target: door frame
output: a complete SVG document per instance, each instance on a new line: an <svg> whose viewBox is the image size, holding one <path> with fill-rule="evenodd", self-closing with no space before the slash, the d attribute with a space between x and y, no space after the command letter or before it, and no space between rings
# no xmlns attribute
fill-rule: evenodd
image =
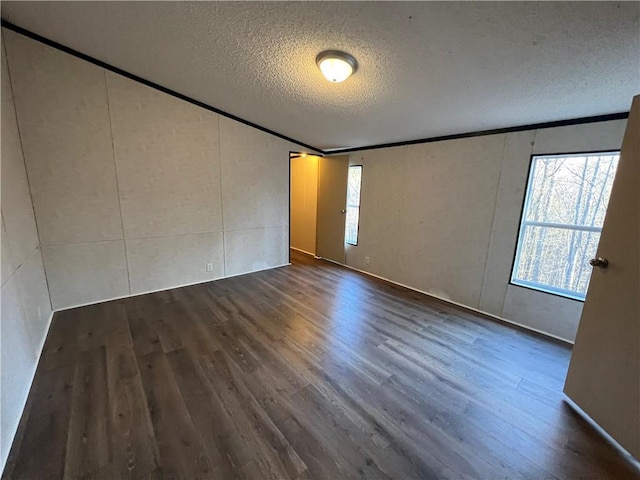
<svg viewBox="0 0 640 480"><path fill-rule="evenodd" d="M302 156L303 153L305 156L313 156L321 158L324 158L325 155L318 153L312 153L301 151L297 151L289 150L288 159L288 263L291 264L291 196L292 192L291 185L291 162L293 158L292 155L297 155Z"/></svg>

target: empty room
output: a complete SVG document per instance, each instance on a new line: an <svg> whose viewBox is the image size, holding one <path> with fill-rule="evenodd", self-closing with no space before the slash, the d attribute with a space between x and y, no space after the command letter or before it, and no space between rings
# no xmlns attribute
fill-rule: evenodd
<svg viewBox="0 0 640 480"><path fill-rule="evenodd" d="M640 479L640 2L357 2L1 1L1 150L0 469L3 479L293 479Z"/></svg>

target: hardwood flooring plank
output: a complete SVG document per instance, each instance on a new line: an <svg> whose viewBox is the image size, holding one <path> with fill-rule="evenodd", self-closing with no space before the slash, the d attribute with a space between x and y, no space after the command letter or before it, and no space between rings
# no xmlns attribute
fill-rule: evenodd
<svg viewBox="0 0 640 480"><path fill-rule="evenodd" d="M108 405L109 400L107 382L106 350L104 346L99 348L80 353L76 366L74 378L71 411L65 461L64 478L69 479L84 478L93 472L109 465L111 458L110 433Z"/></svg>
<svg viewBox="0 0 640 480"><path fill-rule="evenodd" d="M106 343L107 365L107 380L108 386L112 460L110 471L112 478L132 479L141 477L157 469L159 454L144 391L129 329L117 331L109 335ZM118 310L120 314L126 316L124 306Z"/></svg>
<svg viewBox="0 0 640 480"><path fill-rule="evenodd" d="M22 479L29 480L34 478L51 479L58 479L63 478L65 467L65 459L75 371L75 364L68 364L53 370L38 371L30 394L33 398L29 403L28 419L24 426L24 433L17 436L22 439L19 445L14 445L7 464L11 467L3 473L3 478Z"/></svg>
<svg viewBox="0 0 640 480"><path fill-rule="evenodd" d="M342 478L369 478L388 479L389 477L382 472L372 459L355 440L343 430L337 421L324 415L317 397L308 391L314 387L309 386L289 399L295 418L300 424L305 426L308 432L313 435L317 442L322 445L324 451L328 451L338 466Z"/></svg>
<svg viewBox="0 0 640 480"><path fill-rule="evenodd" d="M252 460L252 455L247 442L243 440L234 425L232 419L225 411L223 402L219 398L202 369L200 363L196 360L185 350L177 350L170 353L167 357L172 369L195 428L212 458L213 476L217 478L233 478L239 476L240 469Z"/></svg>
<svg viewBox="0 0 640 480"><path fill-rule="evenodd" d="M112 476L118 478L139 478L157 469L159 455L143 389L138 378L118 380L114 385L110 377L109 396L110 394L111 448L113 453Z"/></svg>
<svg viewBox="0 0 640 480"><path fill-rule="evenodd" d="M432 407L431 412L419 411L410 403L404 403L395 391L367 381L367 379L350 374L347 368L333 371L333 376L330 380L331 384L336 390L340 389L339 385L349 385L352 399L354 392L361 403L366 397L367 403L377 410L378 417L385 417L396 422L405 435L422 446L425 450L438 452L438 461L454 471L456 475L467 476L474 478L495 478L497 472L481 459L476 459L475 463L467 457L473 453L468 451L461 452L458 443L445 434L440 434L434 426L432 420L428 415L435 415ZM437 464L435 458L428 462L430 466Z"/></svg>
<svg viewBox="0 0 640 480"><path fill-rule="evenodd" d="M161 344L157 333L152 329L151 324L158 314L157 310L163 306L155 303L151 295L140 296L137 302L129 301L124 303L127 318L134 349L137 357L141 357L151 353L161 351Z"/></svg>
<svg viewBox="0 0 640 480"><path fill-rule="evenodd" d="M158 460L160 469L164 477L185 478L206 478L213 470L208 453L196 432L190 416L174 378L170 367L164 354L160 352L152 352L140 358L140 371L143 385L145 392L158 450Z"/></svg>
<svg viewBox="0 0 640 480"><path fill-rule="evenodd" d="M207 376L213 384L222 386L217 391L236 427L254 453L254 460L266 478L297 478L307 467L258 402L244 384L240 368L222 352L215 352L203 360L203 367Z"/></svg>
<svg viewBox="0 0 640 480"><path fill-rule="evenodd" d="M640 472L632 461L614 448L566 404L562 388L571 352L568 346L416 292L293 251L291 266L59 312L54 316L23 416L2 479L94 478L99 479L290 479L294 480L379 479L639 479Z"/></svg>

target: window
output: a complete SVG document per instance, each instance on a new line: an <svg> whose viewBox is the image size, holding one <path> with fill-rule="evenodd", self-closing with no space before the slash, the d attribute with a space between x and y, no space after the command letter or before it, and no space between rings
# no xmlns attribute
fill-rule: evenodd
<svg viewBox="0 0 640 480"><path fill-rule="evenodd" d="M584 301L592 269L587 261L595 256L619 158L619 152L555 155L532 156L528 183L511 280L513 284Z"/></svg>
<svg viewBox="0 0 640 480"><path fill-rule="evenodd" d="M347 199L347 203L345 229L345 242L352 245L357 245L358 237L360 200L361 192L362 166L350 166L348 174Z"/></svg>

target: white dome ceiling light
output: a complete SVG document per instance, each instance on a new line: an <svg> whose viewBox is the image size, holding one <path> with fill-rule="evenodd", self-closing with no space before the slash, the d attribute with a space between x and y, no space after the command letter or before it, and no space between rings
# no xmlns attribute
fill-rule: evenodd
<svg viewBox="0 0 640 480"><path fill-rule="evenodd" d="M320 53L316 58L316 63L327 80L334 83L340 83L356 72L358 65L356 59L352 56L344 52L333 50L328 50Z"/></svg>

